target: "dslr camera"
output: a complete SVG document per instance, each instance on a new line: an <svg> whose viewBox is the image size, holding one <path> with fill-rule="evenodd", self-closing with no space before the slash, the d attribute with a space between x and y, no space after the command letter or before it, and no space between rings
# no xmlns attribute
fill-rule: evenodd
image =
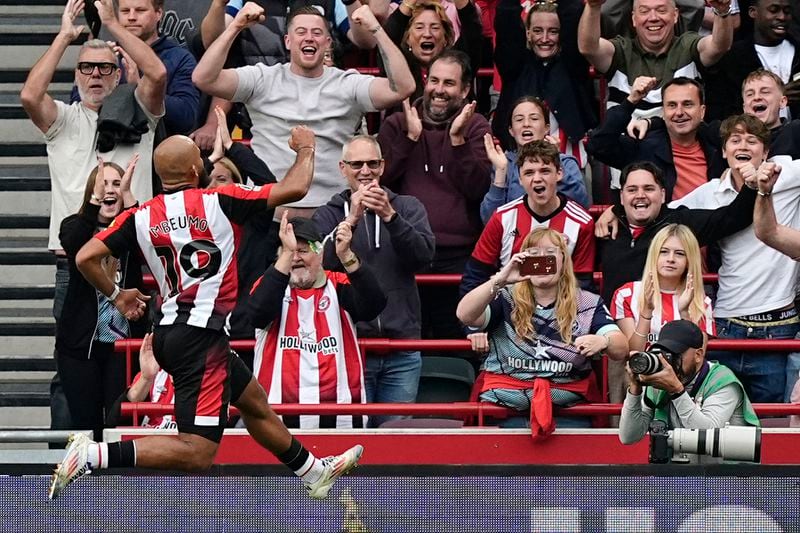
<svg viewBox="0 0 800 533"><path fill-rule="evenodd" d="M694 429L678 428L668 431L666 422L655 420L650 423L649 432L650 436L649 462L656 464L672 462L673 456L688 453L722 458L723 460L742 461L760 463L761 439L761 428L752 426L733 426L727 425L723 428L703 429Z"/></svg>
<svg viewBox="0 0 800 533"><path fill-rule="evenodd" d="M636 374L649 375L659 372L663 366L658 356L659 355L663 356L670 364L674 366L674 359L680 357L658 347L654 347L647 351L640 351L634 352L628 360L628 364L632 372Z"/></svg>

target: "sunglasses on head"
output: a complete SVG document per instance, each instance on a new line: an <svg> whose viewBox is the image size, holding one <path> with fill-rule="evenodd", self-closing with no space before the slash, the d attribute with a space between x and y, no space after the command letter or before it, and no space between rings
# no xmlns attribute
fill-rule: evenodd
<svg viewBox="0 0 800 533"><path fill-rule="evenodd" d="M106 62L94 63L96 62L78 62L77 68L79 72L85 75L91 75L94 71L96 67L102 76L107 76L113 73L117 68L117 64Z"/></svg>
<svg viewBox="0 0 800 533"><path fill-rule="evenodd" d="M381 159L376 159L372 160L366 160L362 161L358 160L354 161L342 161L346 164L353 170L361 170L365 164L366 164L369 169L374 170L378 169L383 160Z"/></svg>

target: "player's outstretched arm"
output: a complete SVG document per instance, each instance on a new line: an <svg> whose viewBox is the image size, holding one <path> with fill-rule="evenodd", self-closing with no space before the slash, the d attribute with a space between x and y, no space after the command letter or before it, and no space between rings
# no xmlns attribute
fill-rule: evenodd
<svg viewBox="0 0 800 533"><path fill-rule="evenodd" d="M314 172L315 136L314 131L305 126L297 126L292 128L289 143L290 148L296 152L295 162L288 171L285 177L271 188L268 203L271 208L300 200L306 195L310 187Z"/></svg>

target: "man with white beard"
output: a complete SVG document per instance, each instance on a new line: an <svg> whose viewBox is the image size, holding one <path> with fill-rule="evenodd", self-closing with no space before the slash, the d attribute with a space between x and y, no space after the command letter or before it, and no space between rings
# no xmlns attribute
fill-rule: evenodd
<svg viewBox="0 0 800 533"><path fill-rule="evenodd" d="M248 304L251 322L256 329L254 374L267 393L270 404L293 403L366 403L363 361L358 345L354 322L374 319L385 308L386 298L373 271L351 250L352 228L347 220L338 224L328 245L333 246L345 272L326 271L322 267L324 240L312 219L297 217L290 220L284 211L279 230L281 245L277 260L254 285ZM364 427L364 419L360 416L335 416L297 415L281 417L287 427L315 428Z"/></svg>

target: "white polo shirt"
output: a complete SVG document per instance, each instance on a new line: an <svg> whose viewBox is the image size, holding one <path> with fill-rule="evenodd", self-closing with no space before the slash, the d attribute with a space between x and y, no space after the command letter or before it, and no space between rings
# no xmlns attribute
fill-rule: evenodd
<svg viewBox="0 0 800 533"><path fill-rule="evenodd" d="M56 99L57 117L45 135L51 183L51 203L48 248L53 251L62 248L59 238L60 225L64 218L77 212L82 204L89 174L97 164L97 153L95 149L98 113L77 102L68 105ZM152 162L153 144L156 126L160 117L151 114L135 95L149 122L149 129L137 144L119 144L109 152L101 154L106 162L113 162L125 169L132 155L138 152L140 156L131 183L131 192L138 202L143 202L152 198Z"/></svg>
<svg viewBox="0 0 800 533"><path fill-rule="evenodd" d="M719 241L723 263L719 271L719 287L713 315L718 318L729 318L765 312L784 307L794 302L800 263L757 240L752 226ZM800 160L793 160L788 156L776 156L770 160L781 165L782 170L773 190L773 203L778 223L795 228L800 227ZM696 189L684 197L670 203L669 207L685 206L690 208L713 209L730 204L738 193L733 186L728 169L721 178L712 180Z"/></svg>

